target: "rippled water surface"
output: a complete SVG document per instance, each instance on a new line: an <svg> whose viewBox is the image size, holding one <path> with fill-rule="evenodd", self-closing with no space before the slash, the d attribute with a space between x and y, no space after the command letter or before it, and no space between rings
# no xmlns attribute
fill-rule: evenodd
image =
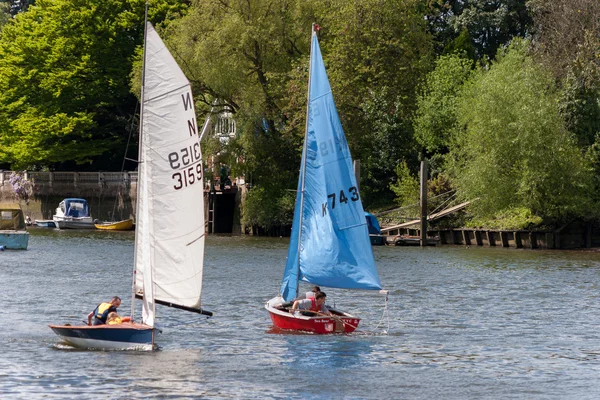
<svg viewBox="0 0 600 400"><path fill-rule="evenodd" d="M166 398L397 399L600 399L600 346L598 294L600 273L600 253L589 251L552 251L451 247L426 248L378 247L374 249L382 284L390 290L389 321L382 319L385 300L374 292L327 290L329 303L363 318L358 331L350 335L288 335L270 333L271 322L262 304L278 292L289 240L242 237L209 237L207 241L203 306L216 314L211 319L159 306L157 319L165 331L158 338L161 350L149 353L80 351L63 346L47 325L53 323L79 323L98 303L118 294L123 300L120 313L129 313L133 254L133 232L77 232L31 229L30 250L0 252L0 399L58 398L123 399Z"/></svg>

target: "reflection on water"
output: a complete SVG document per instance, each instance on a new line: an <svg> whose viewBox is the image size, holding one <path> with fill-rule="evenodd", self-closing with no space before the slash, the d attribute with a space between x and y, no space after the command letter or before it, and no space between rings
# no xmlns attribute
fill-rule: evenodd
<svg viewBox="0 0 600 400"><path fill-rule="evenodd" d="M0 398L129 398L267 398L296 399L369 398L448 399L483 398L489 399L528 398L593 399L600 395L597 373L600 369L598 294L600 254L592 251L538 251L469 247L410 248L374 247L382 284L389 290L390 326L380 324L385 306L384 299L377 293L328 289L328 302L361 318L359 329L351 335L275 334L263 303L277 294L287 253L287 239L210 236L207 243L203 307L216 313L212 319L160 306L157 317L164 331L157 339L161 350L149 353L70 350L46 326L51 323L78 323L100 302L118 294L123 298L122 313L129 313L133 249L133 232L78 232L32 229L29 250L0 252L0 292L5 303L0 312L0 344L4 349L0 362Z"/></svg>

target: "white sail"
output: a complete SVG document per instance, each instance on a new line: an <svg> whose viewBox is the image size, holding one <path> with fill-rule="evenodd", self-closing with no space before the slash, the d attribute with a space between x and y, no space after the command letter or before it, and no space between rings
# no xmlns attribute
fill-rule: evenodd
<svg viewBox="0 0 600 400"><path fill-rule="evenodd" d="M144 294L143 322L153 327L154 317L154 301L187 308L200 308L203 268L205 231L204 210L204 190L202 161L195 110L189 82L152 26L148 23L147 29L142 119L140 160L139 171L139 197L137 201L135 287L136 294Z"/></svg>

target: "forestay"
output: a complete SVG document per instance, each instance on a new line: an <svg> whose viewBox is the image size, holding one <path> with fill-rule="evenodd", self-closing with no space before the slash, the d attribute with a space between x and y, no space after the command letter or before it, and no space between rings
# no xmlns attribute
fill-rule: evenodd
<svg viewBox="0 0 600 400"><path fill-rule="evenodd" d="M204 252L204 202L202 158L192 94L189 82L152 26L148 23L147 29L142 116L138 206L136 232L135 273L135 292L144 296L143 322L152 327L154 323L154 301L189 308L200 309Z"/></svg>
<svg viewBox="0 0 600 400"><path fill-rule="evenodd" d="M364 213L352 165L350 151L337 112L318 43L317 36L313 32L311 56L307 129L300 172L291 239L281 292L284 299L290 300L297 296L298 279L322 286L353 289L381 289L370 242Z"/></svg>

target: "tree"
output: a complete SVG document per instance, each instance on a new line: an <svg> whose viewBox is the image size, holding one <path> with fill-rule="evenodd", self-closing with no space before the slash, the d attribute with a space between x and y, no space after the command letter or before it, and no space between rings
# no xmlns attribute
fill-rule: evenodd
<svg viewBox="0 0 600 400"><path fill-rule="evenodd" d="M8 23L11 17L10 12L10 4L7 2L0 1L0 30L1 32L3 26Z"/></svg>
<svg viewBox="0 0 600 400"><path fill-rule="evenodd" d="M508 210L522 208L529 210L534 214L556 222L574 216L582 216L590 207L591 174L589 165L576 145L572 134L567 131L557 108L557 90L550 75L528 55L528 42L516 40L507 50L500 53L497 60L488 71L481 70L471 84L466 87L461 97L458 116L459 124L465 127L463 135L457 138L457 146L451 150L450 166L454 181L461 196L467 200L476 200L472 209L477 217L492 217Z"/></svg>
<svg viewBox="0 0 600 400"><path fill-rule="evenodd" d="M414 121L416 141L428 156L436 154L446 154L452 143L453 133L457 129L458 111L458 99L464 84L468 81L472 74L473 62L456 54L450 54L436 59L436 69L428 74L425 83L417 100L418 107Z"/></svg>
<svg viewBox="0 0 600 400"><path fill-rule="evenodd" d="M432 66L432 39L428 32L421 1L358 0L350 2L342 0L331 0L326 9L320 10L319 17L321 47L339 114L354 158L360 159L365 179L361 183L362 198L368 205L380 201L388 201L394 197L388 186L395 180L394 167L405 160L415 166L417 156L415 150L411 119L416 106L415 89Z"/></svg>
<svg viewBox="0 0 600 400"><path fill-rule="evenodd" d="M598 55L600 50L600 8L597 0L559 0L550 2L534 0L528 2L533 14L535 31L534 35L535 57L550 70L561 85L560 109L569 129L576 134L581 145L588 146L595 142L596 135L600 134L600 59Z"/></svg>
<svg viewBox="0 0 600 400"><path fill-rule="evenodd" d="M527 0L441 0L429 2L429 9L427 17L431 31L438 43L438 48L440 53L449 45L453 48L452 42L466 30L472 40L472 44L475 49L476 59L484 58L493 59L498 49L507 44L516 36L525 38L531 27L532 21L526 5Z"/></svg>
<svg viewBox="0 0 600 400"><path fill-rule="evenodd" d="M0 35L0 162L10 163L13 168L54 168L65 162L73 162L79 164L95 162L94 168L105 169L121 165L124 145L137 99L129 91L128 79L132 66L132 59L135 49L142 42L144 0L82 0L77 2L64 0L42 0L15 18L15 22L5 26ZM155 2L155 19L165 18L169 7L159 7L161 3L170 3L166 0Z"/></svg>

